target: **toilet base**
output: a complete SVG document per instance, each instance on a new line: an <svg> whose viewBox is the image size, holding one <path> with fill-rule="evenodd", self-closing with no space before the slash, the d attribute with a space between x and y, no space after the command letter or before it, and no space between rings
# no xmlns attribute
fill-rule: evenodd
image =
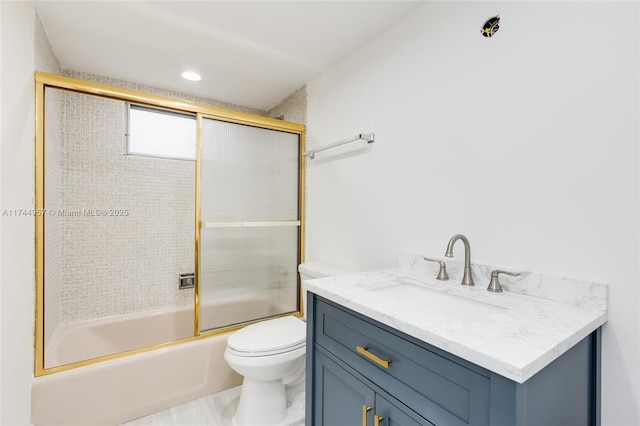
<svg viewBox="0 0 640 426"><path fill-rule="evenodd" d="M269 381L253 381L245 378L242 387L237 409L232 421L233 426L289 426L303 424L304 416L304 391L300 392L292 398L288 406L287 401L287 390L281 380Z"/></svg>

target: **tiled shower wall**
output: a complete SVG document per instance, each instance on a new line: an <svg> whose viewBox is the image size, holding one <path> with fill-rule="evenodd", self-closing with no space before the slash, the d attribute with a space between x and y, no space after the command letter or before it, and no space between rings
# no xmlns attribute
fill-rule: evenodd
<svg viewBox="0 0 640 426"><path fill-rule="evenodd" d="M61 294L63 310L63 323L67 323L191 303L193 299L193 290L178 290L178 274L194 271L194 200L195 162L126 155L126 106L125 102L69 92L63 92L63 207L71 213L63 217L63 286Z"/></svg>
<svg viewBox="0 0 640 426"><path fill-rule="evenodd" d="M291 122L306 124L307 98L306 86L303 86L283 100L282 102L268 111L267 116L276 118L281 117L285 120Z"/></svg>
<svg viewBox="0 0 640 426"><path fill-rule="evenodd" d="M62 251L63 231L63 218L58 216L44 214L44 220L46 232L45 247L45 260L44 279L47 285L46 290L44 311L45 315L45 345L49 342L62 321L61 299L60 295L63 281L62 266L63 255ZM55 213L62 208L62 146L61 111L61 98L60 93L51 93L46 99L46 108L49 112L47 118L45 132L47 136L47 142L45 146L45 157L48 167L45 168L45 209Z"/></svg>

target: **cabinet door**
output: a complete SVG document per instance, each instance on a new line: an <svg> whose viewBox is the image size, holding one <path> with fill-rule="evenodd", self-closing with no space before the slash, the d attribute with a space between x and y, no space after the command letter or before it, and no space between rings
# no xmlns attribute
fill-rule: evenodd
<svg viewBox="0 0 640 426"><path fill-rule="evenodd" d="M317 350L314 355L315 359L314 371L313 398L313 426L362 425L373 425L373 405L375 401L375 394L372 390L344 369Z"/></svg>
<svg viewBox="0 0 640 426"><path fill-rule="evenodd" d="M317 344L386 392L425 418L438 425L455 426L489 426L490 380L486 372L461 359L452 358L430 346L389 328L372 320L328 302L321 300L316 296L314 315L314 339ZM384 368L364 356L356 347L367 347L371 354L393 361Z"/></svg>
<svg viewBox="0 0 640 426"><path fill-rule="evenodd" d="M375 400L374 426L379 426L433 426L433 424L429 422L407 408L405 406L403 409L399 408L401 404L396 405L380 395L376 393Z"/></svg>

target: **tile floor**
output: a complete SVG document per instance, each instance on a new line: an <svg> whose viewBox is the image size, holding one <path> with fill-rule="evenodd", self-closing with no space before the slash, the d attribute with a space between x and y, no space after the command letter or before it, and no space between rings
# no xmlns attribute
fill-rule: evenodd
<svg viewBox="0 0 640 426"><path fill-rule="evenodd" d="M123 426L144 426L151 425L174 426L232 426L231 420L238 403L241 387L239 386L202 398L198 399L176 407L125 423ZM288 409L291 420L281 426L304 426L304 392L300 392L293 400Z"/></svg>

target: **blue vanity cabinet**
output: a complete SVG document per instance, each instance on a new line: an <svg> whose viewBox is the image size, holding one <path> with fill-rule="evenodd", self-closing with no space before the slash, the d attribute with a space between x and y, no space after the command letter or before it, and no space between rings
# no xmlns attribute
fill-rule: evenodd
<svg viewBox="0 0 640 426"><path fill-rule="evenodd" d="M365 426L414 425L462 426L536 426L599 425L599 331L594 332L525 383L519 384L321 297L309 292L307 319L307 359L306 426L323 426L361 425Z"/></svg>
<svg viewBox="0 0 640 426"><path fill-rule="evenodd" d="M378 422L378 425L393 426L412 426L431 425L433 424L420 417L405 407L400 409L401 404L394 404L377 393L374 407L376 419L374 416L374 425ZM371 424L367 422L366 424Z"/></svg>
<svg viewBox="0 0 640 426"><path fill-rule="evenodd" d="M314 376L319 382L318 391L314 395L313 405L316 410L316 414L314 424L334 425L355 425L362 424L362 418L372 417L371 410L375 401L375 392L358 379L330 359L320 351L315 354Z"/></svg>
<svg viewBox="0 0 640 426"><path fill-rule="evenodd" d="M312 424L325 425L372 425L377 424L404 426L417 426L430 424L397 401L392 402L375 392L375 387L356 377L345 368L334 361L320 349L315 355L316 359L314 375L318 381L318 387L320 391L314 394L315 417Z"/></svg>

